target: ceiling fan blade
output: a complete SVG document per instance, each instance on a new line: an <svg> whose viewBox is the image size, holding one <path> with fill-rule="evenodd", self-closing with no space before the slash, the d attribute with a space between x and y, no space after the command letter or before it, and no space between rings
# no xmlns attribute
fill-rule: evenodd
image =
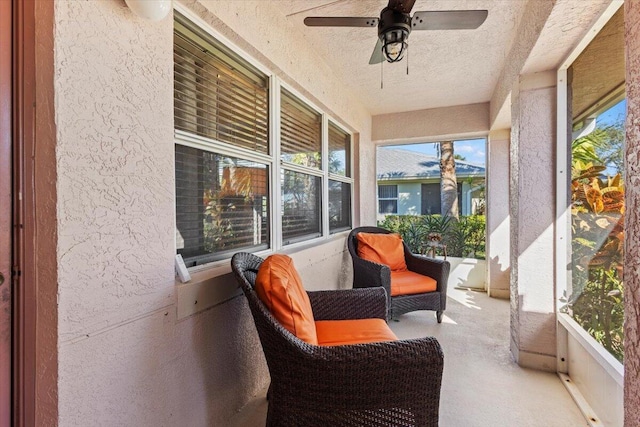
<svg viewBox="0 0 640 427"><path fill-rule="evenodd" d="M413 15L411 24L412 30L448 30L471 29L475 29L484 23L488 15L488 10L467 10L463 11L427 11L417 12Z"/></svg>
<svg viewBox="0 0 640 427"><path fill-rule="evenodd" d="M311 27L318 26L345 27L377 27L378 23L378 18L370 17L306 17L304 20L304 24Z"/></svg>
<svg viewBox="0 0 640 427"><path fill-rule="evenodd" d="M416 0L389 0L388 6L387 7L394 10L407 14L410 13L414 5Z"/></svg>
<svg viewBox="0 0 640 427"><path fill-rule="evenodd" d="M382 43L380 39L378 37L378 40L375 46L370 59L369 64L372 65L380 63L384 61L384 57L382 51Z"/></svg>

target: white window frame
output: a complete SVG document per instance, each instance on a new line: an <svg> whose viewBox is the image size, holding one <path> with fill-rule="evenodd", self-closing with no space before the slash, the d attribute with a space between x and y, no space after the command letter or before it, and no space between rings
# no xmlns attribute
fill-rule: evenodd
<svg viewBox="0 0 640 427"><path fill-rule="evenodd" d="M557 72L557 100L556 203L555 250L556 263L555 277L556 283L556 314L558 319L557 346L557 371L561 376L569 372L569 336L574 337L591 356L593 361L609 374L613 380L619 384L623 384L624 368L622 364L610 354L577 323L568 315L559 311L565 304L565 298L571 278L571 270L567 267L571 259L571 212L567 202L570 196L569 190L570 168L570 143L567 139L569 134L568 121L568 69L608 22L623 4L623 0L613 0L581 41L562 63Z"/></svg>
<svg viewBox="0 0 640 427"><path fill-rule="evenodd" d="M353 171L354 163L353 159L354 157L353 148L354 150L353 134L346 129L330 116L325 114L325 120L323 120L323 135L327 135L323 140L323 152L326 153L326 159L323 160L328 177L324 190L323 197L327 201L326 206L326 213L323 213L323 218L326 219L326 228L330 235L335 235L353 228L354 196L355 192L354 187L354 169ZM350 198L351 202L350 211L350 226L345 229L341 229L331 232L329 222L329 180L349 184L350 186ZM348 164L349 174L342 175L329 172L328 157L329 159L329 121L340 130L349 135L349 158L345 159Z"/></svg>
<svg viewBox="0 0 640 427"><path fill-rule="evenodd" d="M320 169L299 165L295 163L284 161L279 154L278 159L281 171L287 170L321 178L321 189L320 187L321 201L320 211L322 223L321 224L320 237L307 239L303 237L294 239L292 242L286 244L283 240L282 228L279 235L281 247L288 248L306 244L309 242L325 236L328 231L328 199L326 198L328 194L327 168L328 162L327 149L328 145L327 122L327 116L322 109L309 100L296 89L284 82L280 82L278 95L278 99L281 100L282 89L284 89L308 107L317 113L321 116L321 164ZM281 201L277 208L278 221L282 218ZM279 182L278 191L281 198L282 194L282 190L280 178L283 175L279 174L278 177ZM281 146L280 133L278 131L277 140L277 144L279 151ZM278 109L278 125L281 121L280 115L281 108ZM281 107L280 101L278 106ZM326 203L327 209L324 208Z"/></svg>
<svg viewBox="0 0 640 427"><path fill-rule="evenodd" d="M175 3L173 8L198 27L252 66L266 75L269 81L269 154L264 154L179 130L174 130L174 143L216 153L267 164L270 168L269 187L269 208L270 222L269 249L253 252L259 256L265 256L279 251L307 247L323 243L338 235L345 234L353 227L354 217L354 209L355 181L353 177L354 155L354 134L338 119L328 114L294 87L284 81L270 69L258 61L208 24L185 6ZM322 116L321 170L312 169L281 160L280 141L280 122L281 88L285 89ZM284 245L282 235L282 197L281 174L284 169L321 177L321 206L322 224L320 236ZM329 224L328 185L329 179L351 184L351 204L350 209L351 225L348 229L330 233ZM330 121L350 136L350 155L348 160L351 173L350 177L328 173L328 125ZM191 272L228 265L228 258L188 268ZM176 241L173 247L177 247Z"/></svg>

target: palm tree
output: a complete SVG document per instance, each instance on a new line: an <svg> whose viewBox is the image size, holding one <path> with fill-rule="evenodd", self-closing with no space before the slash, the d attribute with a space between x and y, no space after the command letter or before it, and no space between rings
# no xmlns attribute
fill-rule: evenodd
<svg viewBox="0 0 640 427"><path fill-rule="evenodd" d="M444 141L440 143L440 162L441 184L441 215L459 219L458 204L457 179L456 177L455 164L453 141Z"/></svg>

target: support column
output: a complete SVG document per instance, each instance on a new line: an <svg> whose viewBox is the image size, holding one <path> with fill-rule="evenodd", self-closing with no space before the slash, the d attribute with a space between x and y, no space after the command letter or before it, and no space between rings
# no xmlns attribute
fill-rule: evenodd
<svg viewBox="0 0 640 427"><path fill-rule="evenodd" d="M627 108L625 152L625 246L624 262L625 310L624 405L624 427L640 427L640 154L640 0L627 0L625 4L626 81L627 101Z"/></svg>
<svg viewBox="0 0 640 427"><path fill-rule="evenodd" d="M506 299L510 298L510 261L509 257L510 237L509 188L509 158L510 130L505 130L490 131L487 147L487 173L486 196L487 238L487 292L490 297Z"/></svg>
<svg viewBox="0 0 640 427"><path fill-rule="evenodd" d="M510 151L510 197L511 271L510 277L511 303L511 353L520 366L556 372L556 333L554 255L555 189L556 116L556 72L550 71L541 73L522 75L512 93L512 127Z"/></svg>

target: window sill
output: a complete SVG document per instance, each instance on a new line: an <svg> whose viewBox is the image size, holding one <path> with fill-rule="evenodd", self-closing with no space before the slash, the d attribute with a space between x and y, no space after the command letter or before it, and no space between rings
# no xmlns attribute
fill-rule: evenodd
<svg viewBox="0 0 640 427"><path fill-rule="evenodd" d="M570 316L565 313L558 313L557 318L559 323L589 354L618 384L622 386L624 382L624 368L622 364L604 348L586 331L574 320Z"/></svg>
<svg viewBox="0 0 640 427"><path fill-rule="evenodd" d="M177 311L177 320L183 319L223 303L241 295L241 291L238 287L237 283L231 274L231 268L229 260L216 262L214 266L210 264L189 268L191 279L188 283L182 283L176 279Z"/></svg>
<svg viewBox="0 0 640 427"><path fill-rule="evenodd" d="M232 274L230 259L226 259L188 268L192 280L186 283L182 283L176 279L177 307L177 319L180 320L201 312L240 296L242 292ZM349 229L325 237L297 243L282 249L279 253L291 254L316 247L346 238L351 230ZM258 256L265 258L275 252L270 249L254 253Z"/></svg>
<svg viewBox="0 0 640 427"><path fill-rule="evenodd" d="M329 235L325 237L321 237L304 241L292 243L283 247L279 252L285 254L290 254L294 253L332 242L339 239L345 239L348 235L351 229L338 232Z"/></svg>

